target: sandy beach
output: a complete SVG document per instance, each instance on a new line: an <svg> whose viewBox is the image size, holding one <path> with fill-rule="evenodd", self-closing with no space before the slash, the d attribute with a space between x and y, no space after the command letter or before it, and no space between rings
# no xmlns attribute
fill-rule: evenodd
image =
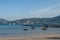
<svg viewBox="0 0 60 40"><path fill-rule="evenodd" d="M20 37L0 37L0 40L60 40L60 35L56 34L51 34L47 35L43 35L37 36L32 36Z"/></svg>

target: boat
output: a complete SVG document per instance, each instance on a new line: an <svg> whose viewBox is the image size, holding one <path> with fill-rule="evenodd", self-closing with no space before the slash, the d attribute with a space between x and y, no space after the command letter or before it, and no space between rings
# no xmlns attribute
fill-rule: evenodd
<svg viewBox="0 0 60 40"><path fill-rule="evenodd" d="M41 30L47 30L47 28L46 27L42 27Z"/></svg>
<svg viewBox="0 0 60 40"><path fill-rule="evenodd" d="M26 29L22 29L26 31L29 29L24 28Z"/></svg>
<svg viewBox="0 0 60 40"><path fill-rule="evenodd" d="M31 27L31 29L35 29L35 27Z"/></svg>

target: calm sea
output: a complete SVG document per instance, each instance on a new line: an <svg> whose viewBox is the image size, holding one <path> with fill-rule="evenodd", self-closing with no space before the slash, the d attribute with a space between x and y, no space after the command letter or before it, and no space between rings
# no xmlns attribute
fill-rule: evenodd
<svg viewBox="0 0 60 40"><path fill-rule="evenodd" d="M41 27L35 27L35 29L31 29L31 27L30 26L26 26L16 25L0 25L0 37L9 36L29 36L33 35L37 34L35 35L42 34L40 35L47 34L60 34L60 28L49 28L46 30L41 30ZM22 29L27 28L29 30L26 31Z"/></svg>

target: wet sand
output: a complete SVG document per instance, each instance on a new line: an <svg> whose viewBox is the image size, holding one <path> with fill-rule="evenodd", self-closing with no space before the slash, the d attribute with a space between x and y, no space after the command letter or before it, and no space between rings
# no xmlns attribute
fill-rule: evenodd
<svg viewBox="0 0 60 40"><path fill-rule="evenodd" d="M0 37L0 40L56 40L54 39L59 40L60 40L60 35L58 34L48 34L50 35L46 35L34 36L28 36L24 37L26 36L22 37Z"/></svg>

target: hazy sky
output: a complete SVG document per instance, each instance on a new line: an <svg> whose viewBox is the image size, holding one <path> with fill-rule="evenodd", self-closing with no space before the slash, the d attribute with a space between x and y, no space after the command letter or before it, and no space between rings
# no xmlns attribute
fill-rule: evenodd
<svg viewBox="0 0 60 40"><path fill-rule="evenodd" d="M49 17L53 17L59 15L60 15L60 0L0 0L0 18L3 18L9 20L14 20L18 19L27 18L37 17L42 18Z"/></svg>

